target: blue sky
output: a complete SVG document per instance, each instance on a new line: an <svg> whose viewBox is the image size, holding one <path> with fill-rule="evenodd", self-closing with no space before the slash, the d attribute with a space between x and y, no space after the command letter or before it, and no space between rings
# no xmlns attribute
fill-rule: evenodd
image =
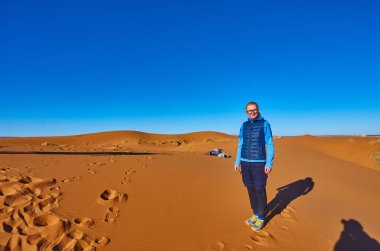
<svg viewBox="0 0 380 251"><path fill-rule="evenodd" d="M258 101L262 115L270 122L274 135L327 134L380 134L380 12L380 1L220 1L70 1L37 1L5 0L0 3L0 126L0 136L68 135L113 130L135 130L159 133L179 133L208 130L237 134L241 123L245 120L244 107L248 101Z"/></svg>

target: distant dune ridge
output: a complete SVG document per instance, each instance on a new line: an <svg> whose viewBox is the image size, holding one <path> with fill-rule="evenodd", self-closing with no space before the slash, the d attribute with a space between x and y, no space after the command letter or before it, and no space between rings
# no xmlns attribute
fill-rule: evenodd
<svg viewBox="0 0 380 251"><path fill-rule="evenodd" d="M143 150L167 150L180 151L199 150L199 147L205 151L210 148L209 145L214 144L223 145L227 142L237 142L237 137L235 136L223 133L210 131L196 132L181 134L158 134L135 131L112 131L108 132L103 132L79 135L67 136L39 137L0 138L0 149L5 150L9 150L13 149L18 150L22 149L39 150L49 149L54 150L77 150L81 149L90 150ZM315 137L311 135L294 137L275 137L275 141L284 141L301 145L356 164L377 169L380 164L380 138L375 136L331 136Z"/></svg>
<svg viewBox="0 0 380 251"><path fill-rule="evenodd" d="M256 233L249 229L243 222L251 214L246 190L242 185L241 176L232 170L237 147L237 136L211 131L180 134L156 134L133 131L113 131L71 136L0 138L0 246L0 250L261 250L353 250L349 247L364 247L368 250L380 250L379 212L380 204L378 197L380 190L380 137L340 136L315 137L308 135L296 137L275 137L275 164L268 180L268 203L267 222L263 231ZM206 152L218 147L233 156L230 160L208 156ZM321 221L326 223L321 230Z"/></svg>
<svg viewBox="0 0 380 251"><path fill-rule="evenodd" d="M234 136L223 133L209 131L188 133L184 134L157 134L134 131L111 131L109 132L103 132L79 135L67 136L36 137L34 137L3 138L2 142L13 142L16 144L35 144L57 146L61 145L64 146L72 144L82 146L94 145L99 144L134 143L162 144L169 143L178 143L178 145L182 143L189 143L195 141L219 140L228 139L234 139Z"/></svg>

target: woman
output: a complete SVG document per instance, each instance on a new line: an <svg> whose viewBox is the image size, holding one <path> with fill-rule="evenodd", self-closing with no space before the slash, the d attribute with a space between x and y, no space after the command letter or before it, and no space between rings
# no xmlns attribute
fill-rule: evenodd
<svg viewBox="0 0 380 251"><path fill-rule="evenodd" d="M271 173L274 156L274 150L273 139L270 124L261 115L259 111L259 105L255 102L249 102L246 106L246 112L248 116L248 120L243 123L240 129L237 154L234 169L238 173L240 165L243 183L247 188L250 202L253 212L252 216L245 221L247 225L252 226L252 229L259 232L264 226L265 209L267 205L266 186L268 174Z"/></svg>

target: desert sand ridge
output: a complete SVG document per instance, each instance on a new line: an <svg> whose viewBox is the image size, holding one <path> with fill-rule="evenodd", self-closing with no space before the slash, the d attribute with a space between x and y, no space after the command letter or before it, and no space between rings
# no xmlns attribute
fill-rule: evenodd
<svg viewBox="0 0 380 251"><path fill-rule="evenodd" d="M13 142L22 144L29 143L35 143L40 142L42 143L46 141L53 142L57 144L83 144L88 143L95 144L107 142L119 142L127 140L136 140L153 142L157 142L161 140L180 140L189 142L194 141L208 139L214 140L230 138L234 138L234 136L223 133L211 131L194 132L181 134L161 134L149 133L137 131L110 131L108 132L102 132L86 134L67 136L32 137L3 138L2 137L1 142Z"/></svg>
<svg viewBox="0 0 380 251"><path fill-rule="evenodd" d="M170 151L181 152L194 151L203 152L208 151L215 147L223 148L231 154L235 153L235 145L229 144L232 142L237 142L237 136L233 136L228 134L212 131L207 131L178 134L159 134L136 131L111 131L107 132L102 132L69 136L34 137L4 138L0 139L0 151L48 151L52 150L57 151L103 151L150 152L161 152ZM275 141L301 145L324 153L342 160L348 161L363 166L378 170L380 165L380 141L378 137L374 136L323 136L301 135L303 136L281 137L275 137Z"/></svg>

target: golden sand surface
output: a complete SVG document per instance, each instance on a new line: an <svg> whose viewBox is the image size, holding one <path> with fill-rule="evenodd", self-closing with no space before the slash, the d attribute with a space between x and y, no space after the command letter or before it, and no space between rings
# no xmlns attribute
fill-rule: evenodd
<svg viewBox="0 0 380 251"><path fill-rule="evenodd" d="M308 136L275 138L275 159L273 169L269 175L267 188L268 204L265 228L259 232L254 232L244 222L251 213L247 192L241 180L241 175L233 170L237 145L237 137L217 132L197 132L185 134L162 135L130 131L115 131L72 136L44 137L0 138L0 250L109 250L113 251L130 250L291 250L299 251L312 250L380 250L380 199L380 137L318 137ZM228 159L205 155L216 146L233 156Z"/></svg>

